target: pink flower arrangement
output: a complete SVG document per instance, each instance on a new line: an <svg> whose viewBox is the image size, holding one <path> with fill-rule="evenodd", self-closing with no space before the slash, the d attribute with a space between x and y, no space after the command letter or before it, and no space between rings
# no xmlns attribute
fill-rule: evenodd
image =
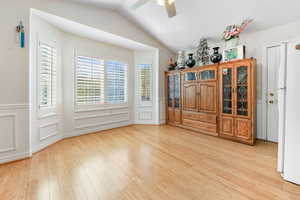
<svg viewBox="0 0 300 200"><path fill-rule="evenodd" d="M245 29L253 20L251 19L248 19L244 20L240 26L238 25L230 25L226 27L226 29L223 34L223 39L226 41L228 41L234 38L238 38L240 33L242 33Z"/></svg>

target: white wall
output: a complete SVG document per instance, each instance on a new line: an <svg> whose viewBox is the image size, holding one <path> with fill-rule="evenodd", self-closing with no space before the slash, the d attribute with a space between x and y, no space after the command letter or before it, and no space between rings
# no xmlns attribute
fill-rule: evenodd
<svg viewBox="0 0 300 200"><path fill-rule="evenodd" d="M30 43L30 100L31 104L30 119L30 140L31 152L35 152L40 150L45 147L61 139L62 137L62 127L63 123L62 118L63 118L62 111L62 64L61 60L62 56L62 33L60 30L46 22L37 16L33 15L31 16ZM57 53L56 62L56 94L55 103L56 105L54 109L46 109L44 110L39 108L38 82L39 72L38 70L39 66L39 52L38 54L39 46L39 42L45 43L52 46L56 48Z"/></svg>
<svg viewBox="0 0 300 200"><path fill-rule="evenodd" d="M133 118L133 104L134 82L134 60L133 51L120 47L95 41L68 33L64 33L63 39L64 63L63 73L64 87L64 136L66 137L78 135L116 127L132 124ZM128 64L128 103L118 104L112 104L85 106L76 106L74 100L75 93L74 76L75 69L74 62L74 57L75 53L78 55L82 55L98 57L106 61L108 60L119 61Z"/></svg>
<svg viewBox="0 0 300 200"><path fill-rule="evenodd" d="M159 48L160 52L160 66L164 66L170 56L172 56L172 52L148 34L122 16L115 12L107 9L102 9L91 6L87 6L60 0L28 0L24 1L14 0L0 2L0 22L1 26L0 41L0 89L1 93L0 104L0 128L1 133L0 140L8 143L0 143L0 162L13 160L17 158L25 157L29 155L29 103L29 74L29 32L30 8L33 8L66 18L73 21L86 25L142 43ZM16 42L15 29L21 19L24 23L26 35L26 48L21 49ZM162 97L163 90L160 91ZM6 124L4 131L4 124Z"/></svg>

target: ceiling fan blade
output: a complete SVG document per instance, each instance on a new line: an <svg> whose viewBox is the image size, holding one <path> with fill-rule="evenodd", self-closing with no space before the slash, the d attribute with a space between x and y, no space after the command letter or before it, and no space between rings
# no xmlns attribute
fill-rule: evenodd
<svg viewBox="0 0 300 200"><path fill-rule="evenodd" d="M170 0L165 0L165 7L167 11L169 18L171 18L175 16L176 16L177 12L176 13L175 0L171 2Z"/></svg>
<svg viewBox="0 0 300 200"><path fill-rule="evenodd" d="M151 0L139 0L134 4L132 5L131 9L133 10L137 10L137 9L145 4Z"/></svg>

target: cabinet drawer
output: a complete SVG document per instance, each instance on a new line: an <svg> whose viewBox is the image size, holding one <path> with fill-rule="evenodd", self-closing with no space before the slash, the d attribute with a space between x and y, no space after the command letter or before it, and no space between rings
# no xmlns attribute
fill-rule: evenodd
<svg viewBox="0 0 300 200"><path fill-rule="evenodd" d="M217 122L216 115L203 113L189 112L183 112L182 115L183 119L193 120L197 121L206 122L214 124L218 123Z"/></svg>
<svg viewBox="0 0 300 200"><path fill-rule="evenodd" d="M212 124L204 122L196 121L187 119L183 119L183 125L185 126L194 128L205 131L210 132L216 133L217 131L217 126L216 124Z"/></svg>

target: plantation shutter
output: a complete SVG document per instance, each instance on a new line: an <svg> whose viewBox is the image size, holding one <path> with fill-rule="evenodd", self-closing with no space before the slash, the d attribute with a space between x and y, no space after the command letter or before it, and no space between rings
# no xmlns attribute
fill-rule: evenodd
<svg viewBox="0 0 300 200"><path fill-rule="evenodd" d="M79 104L89 104L104 103L104 61L97 58L90 57L86 56L77 56L76 65L76 103Z"/></svg>
<svg viewBox="0 0 300 200"><path fill-rule="evenodd" d="M139 82L140 98L142 102L148 102L152 101L152 65L148 64L140 64L138 65L139 71Z"/></svg>
<svg viewBox="0 0 300 200"><path fill-rule="evenodd" d="M39 107L42 108L48 108L53 107L55 106L56 98L56 63L57 61L56 48L53 47L45 43L40 42L39 45Z"/></svg>
<svg viewBox="0 0 300 200"><path fill-rule="evenodd" d="M111 103L122 103L127 102L127 64L126 64L119 62L111 61L107 61L106 64L106 102Z"/></svg>

